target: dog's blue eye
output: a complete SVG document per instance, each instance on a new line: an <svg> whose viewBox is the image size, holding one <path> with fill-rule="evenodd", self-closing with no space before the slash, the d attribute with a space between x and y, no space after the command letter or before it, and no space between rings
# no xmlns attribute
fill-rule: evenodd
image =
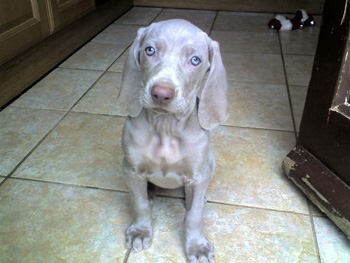
<svg viewBox="0 0 350 263"><path fill-rule="evenodd" d="M153 56L155 53L155 49L153 47L149 46L150 47L146 47L145 52L147 56Z"/></svg>
<svg viewBox="0 0 350 263"><path fill-rule="evenodd" d="M194 66L198 66L201 62L200 58L196 56L193 56L191 59L191 64Z"/></svg>

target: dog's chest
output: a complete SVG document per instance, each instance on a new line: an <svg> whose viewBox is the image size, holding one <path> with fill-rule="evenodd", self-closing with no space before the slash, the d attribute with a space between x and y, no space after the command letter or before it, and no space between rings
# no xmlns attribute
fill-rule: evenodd
<svg viewBox="0 0 350 263"><path fill-rule="evenodd" d="M160 167L171 166L177 163L181 160L181 146L179 140L175 138L171 137L167 135L162 135L154 134L151 138L148 144L144 149L143 154L145 159Z"/></svg>
<svg viewBox="0 0 350 263"><path fill-rule="evenodd" d="M123 135L123 147L129 164L135 172L158 186L166 188L175 188L192 183L201 168L206 163L209 152L209 136L208 132L201 129L195 129L193 125L185 125L191 122L183 123L187 120L181 123L177 122L171 119L159 119L151 121L144 115L134 119L128 119L126 123Z"/></svg>
<svg viewBox="0 0 350 263"><path fill-rule="evenodd" d="M148 180L157 185L164 188L176 188L192 182L193 173L192 166L187 164L191 163L184 152L184 147L179 139L168 136L153 135L146 147L142 151L142 161L139 166L140 172L146 176Z"/></svg>

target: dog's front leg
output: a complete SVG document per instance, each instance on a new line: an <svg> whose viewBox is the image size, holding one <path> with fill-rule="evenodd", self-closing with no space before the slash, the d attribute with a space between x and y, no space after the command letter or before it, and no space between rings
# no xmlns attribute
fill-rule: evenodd
<svg viewBox="0 0 350 263"><path fill-rule="evenodd" d="M193 185L189 186L185 186L186 200L186 208L187 210L184 223L185 223L185 239L186 237L185 248L187 257L189 263L205 262L214 263L214 249L210 242L206 238L204 233L203 224L203 216L205 201L205 193L209 184L210 178L209 180Z"/></svg>
<svg viewBox="0 0 350 263"><path fill-rule="evenodd" d="M127 228L126 233L126 247L133 250L135 252L139 252L143 250L147 249L151 246L153 233L152 226L152 217L151 206L150 202L148 198L147 187L147 180L137 175L130 170L124 162L124 167L125 181L128 187L131 199L134 215L133 221L131 225Z"/></svg>

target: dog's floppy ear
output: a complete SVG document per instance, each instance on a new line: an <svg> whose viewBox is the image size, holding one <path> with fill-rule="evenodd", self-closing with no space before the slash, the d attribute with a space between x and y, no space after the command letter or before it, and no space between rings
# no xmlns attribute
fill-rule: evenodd
<svg viewBox="0 0 350 263"><path fill-rule="evenodd" d="M142 77L141 75L139 57L140 47L146 33L146 28L140 28L137 33L137 35L132 45L131 45L127 59L125 62L123 71L121 89L118 96L117 100L117 104L125 114L134 117L138 116L141 113L142 107L140 103L140 92L143 87Z"/></svg>
<svg viewBox="0 0 350 263"><path fill-rule="evenodd" d="M208 77L201 95L198 111L198 116L201 127L207 130L209 130L219 125L225 121L228 117L227 108L227 86L226 71L222 61L218 43L214 41L207 37L209 53L210 69Z"/></svg>

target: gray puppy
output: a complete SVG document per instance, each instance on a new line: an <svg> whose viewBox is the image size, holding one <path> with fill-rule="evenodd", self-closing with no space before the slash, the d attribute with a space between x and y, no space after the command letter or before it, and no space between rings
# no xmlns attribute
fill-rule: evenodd
<svg viewBox="0 0 350 263"><path fill-rule="evenodd" d="M147 191L148 182L163 188L173 188L184 187L186 198L186 213L184 221L185 233L185 251L189 262L214 262L214 248L206 238L203 229L203 210L205 203L205 194L214 172L215 162L209 146L210 142L210 130L227 119L227 87L226 74L221 57L218 43L210 39L207 34L187 21L176 19L152 24L145 28L140 28L132 45L124 68L122 84L118 102L128 115L123 129L122 142L123 151L125 156L123 164L124 177L130 193L134 212L134 220L126 231L126 244L136 252L149 248L153 239L151 207Z"/></svg>

